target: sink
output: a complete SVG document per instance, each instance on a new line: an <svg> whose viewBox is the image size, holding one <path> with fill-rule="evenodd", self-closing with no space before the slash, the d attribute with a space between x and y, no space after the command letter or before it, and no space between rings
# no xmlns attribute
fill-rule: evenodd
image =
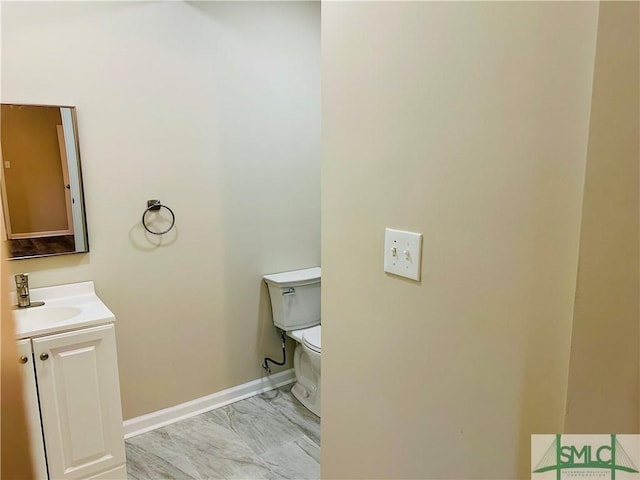
<svg viewBox="0 0 640 480"><path fill-rule="evenodd" d="M93 281L34 289L30 291L31 302L44 301L45 305L28 308L17 308L13 310L16 338L25 338L94 325L98 325L115 321L115 316L102 302L95 293Z"/></svg>
<svg viewBox="0 0 640 480"><path fill-rule="evenodd" d="M78 307L70 306L50 306L45 304L44 306L20 309L14 314L20 319L24 321L37 322L57 322L70 319L81 313L82 309Z"/></svg>

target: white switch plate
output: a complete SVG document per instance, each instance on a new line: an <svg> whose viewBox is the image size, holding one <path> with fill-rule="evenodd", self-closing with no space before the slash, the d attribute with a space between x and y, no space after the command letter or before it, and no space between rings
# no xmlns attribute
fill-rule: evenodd
<svg viewBox="0 0 640 480"><path fill-rule="evenodd" d="M384 263L384 271L393 274L415 280L420 282L421 270L422 238L423 234L386 228L385 230Z"/></svg>

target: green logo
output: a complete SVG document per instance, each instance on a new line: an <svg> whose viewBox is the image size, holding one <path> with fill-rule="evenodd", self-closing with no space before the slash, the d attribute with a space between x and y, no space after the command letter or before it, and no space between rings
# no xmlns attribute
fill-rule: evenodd
<svg viewBox="0 0 640 480"><path fill-rule="evenodd" d="M621 445L615 434L607 435L606 443L589 444L584 442L562 445L563 436L557 434L538 463L534 466L533 473L541 473L556 470L556 480L561 480L561 474L562 470L582 469L606 471L610 472L610 480L615 480L616 471L632 473L640 473L629 455ZM563 437L579 438L579 435L568 435ZM581 477L573 475L574 479Z"/></svg>

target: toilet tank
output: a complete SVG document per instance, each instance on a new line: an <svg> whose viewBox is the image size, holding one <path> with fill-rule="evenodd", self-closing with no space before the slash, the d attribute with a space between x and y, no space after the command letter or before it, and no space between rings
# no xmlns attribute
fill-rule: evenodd
<svg viewBox="0 0 640 480"><path fill-rule="evenodd" d="M267 275L263 277L268 286L271 302L274 324L279 328L286 331L290 331L320 324L321 316L320 298L321 294L321 267L315 267L306 269Z"/></svg>

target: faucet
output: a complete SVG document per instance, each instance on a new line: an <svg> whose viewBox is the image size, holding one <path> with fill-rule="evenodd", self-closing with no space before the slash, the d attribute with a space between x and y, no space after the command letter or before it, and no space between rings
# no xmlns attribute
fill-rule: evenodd
<svg viewBox="0 0 640 480"><path fill-rule="evenodd" d="M39 301L37 302L31 302L28 281L28 274L16 274L14 277L16 285L17 303L17 308L26 308L44 305L44 302Z"/></svg>

